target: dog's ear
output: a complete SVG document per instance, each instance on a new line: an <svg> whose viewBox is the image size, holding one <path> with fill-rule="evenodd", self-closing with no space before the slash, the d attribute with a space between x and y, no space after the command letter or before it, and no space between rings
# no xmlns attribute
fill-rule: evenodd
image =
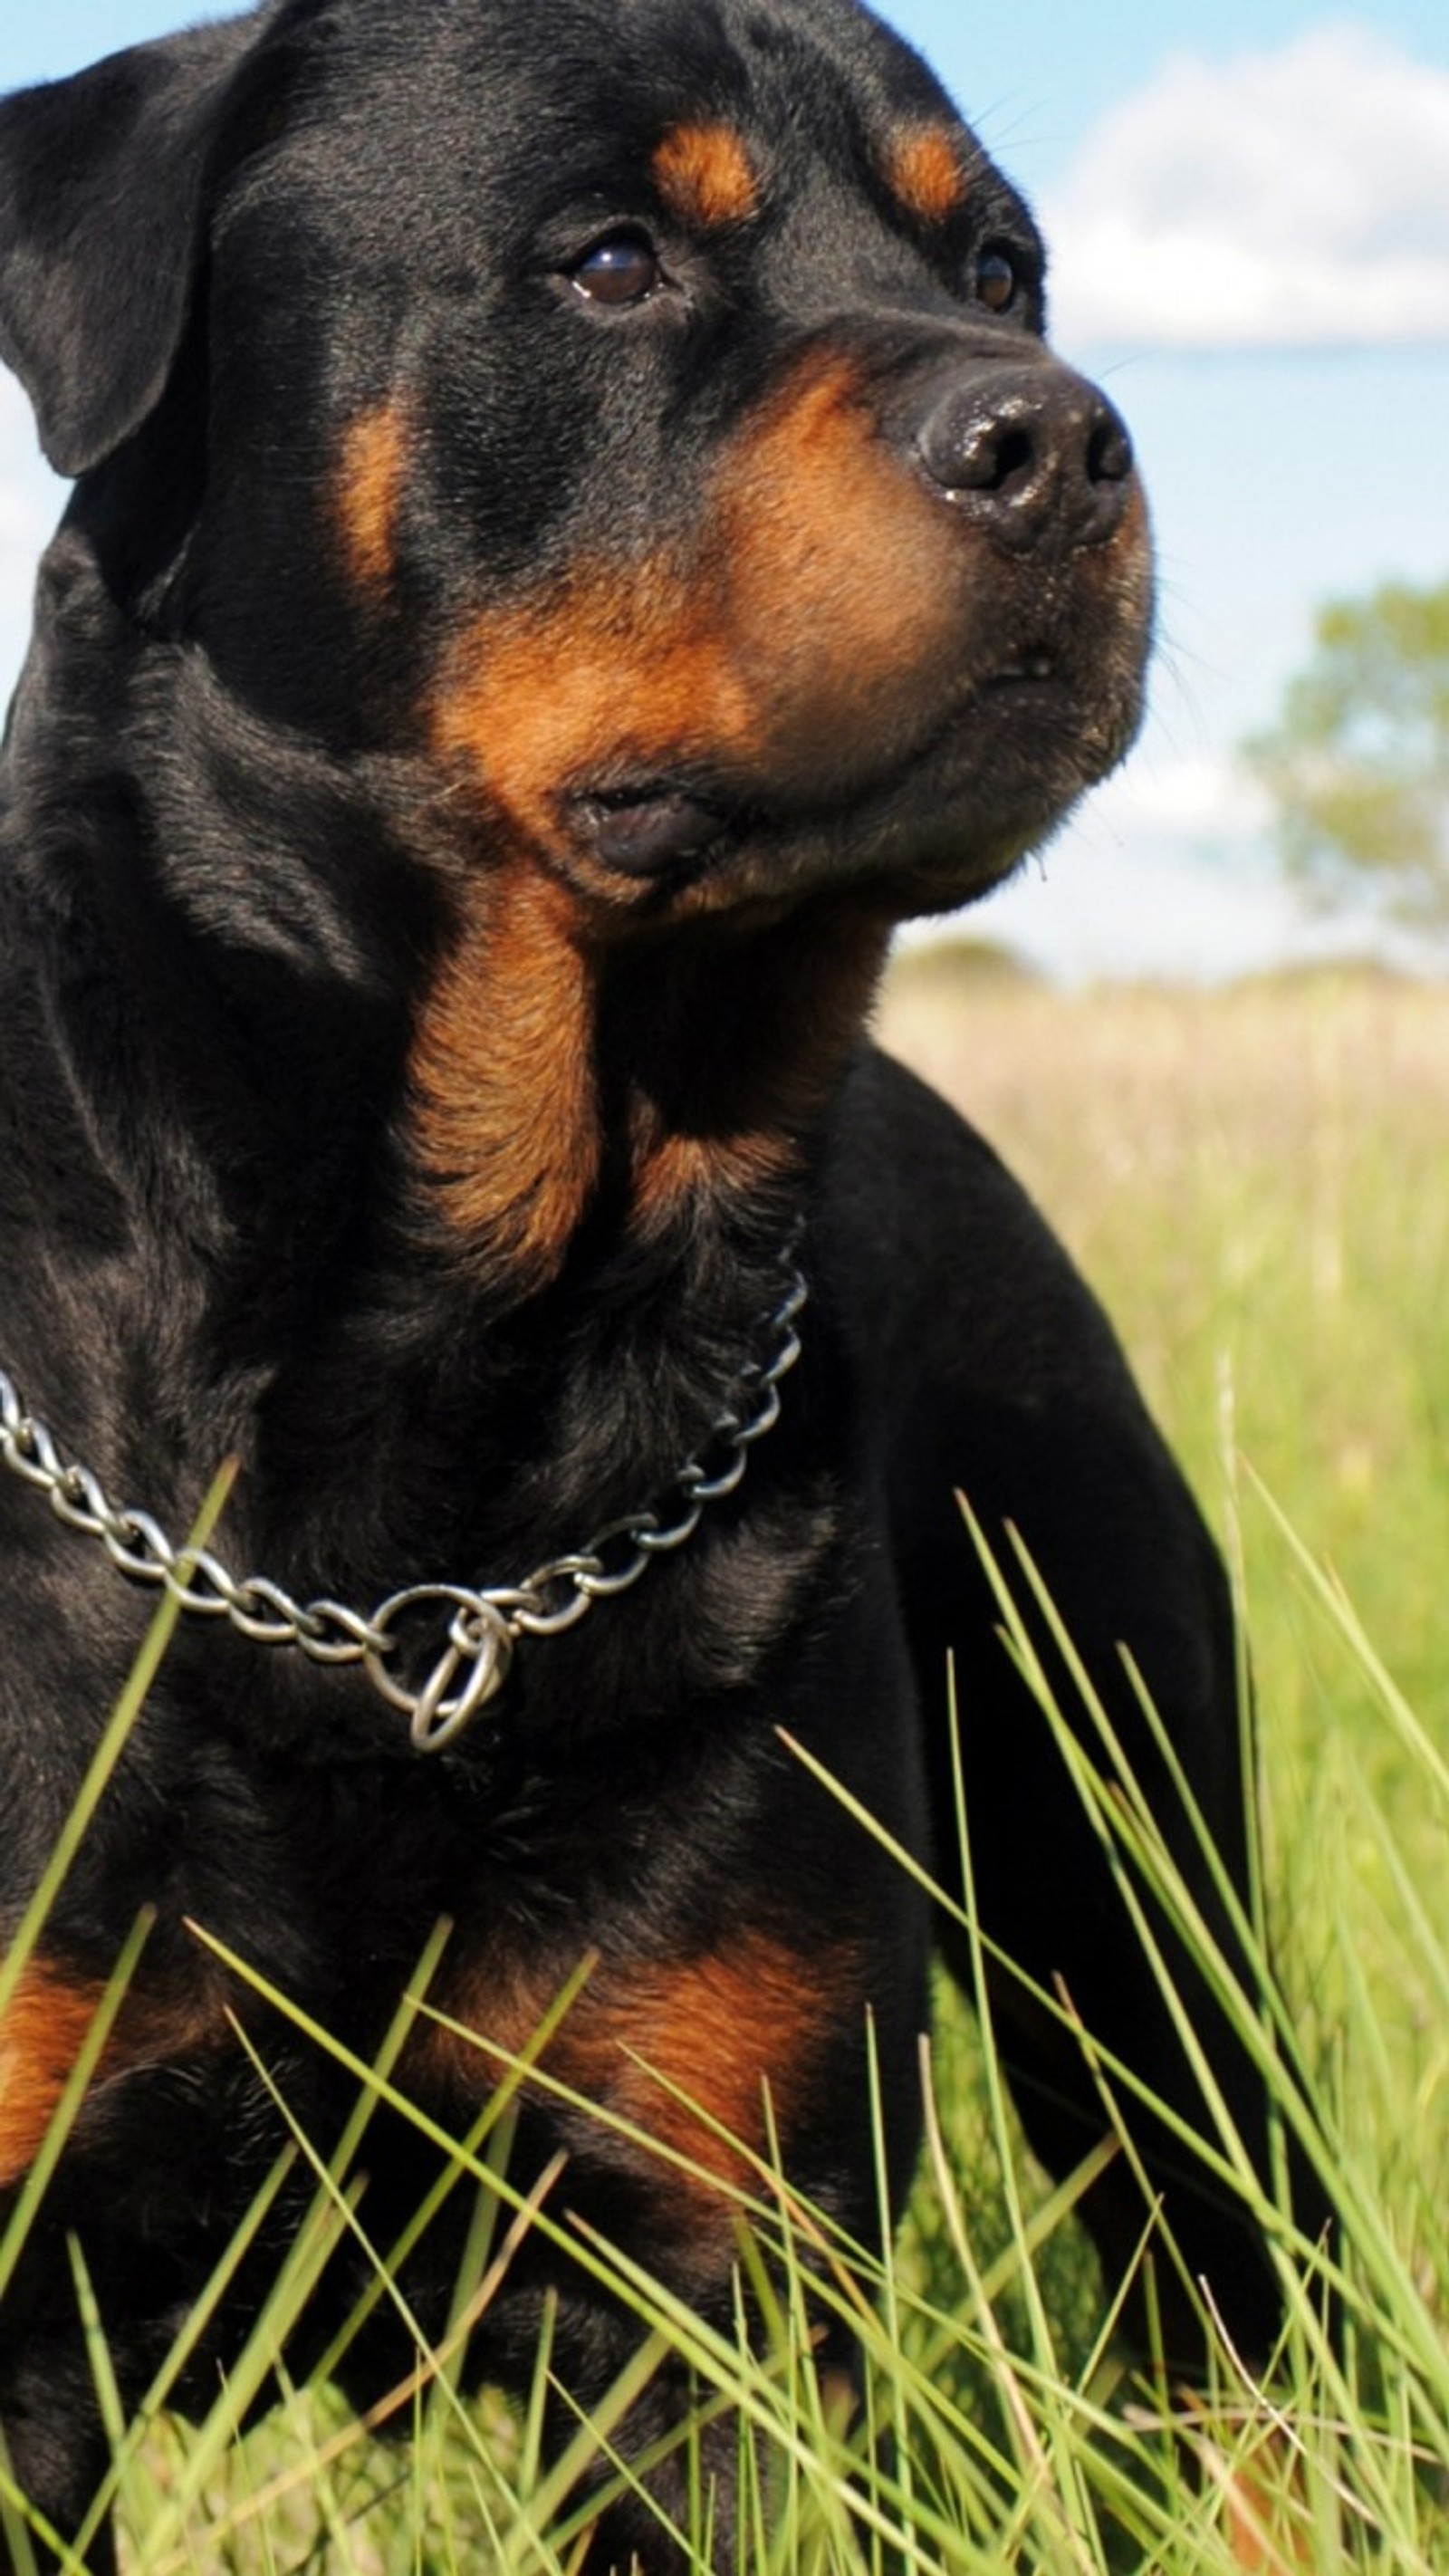
<svg viewBox="0 0 1449 2576"><path fill-rule="evenodd" d="M256 36L255 17L196 30L114 55L75 77L14 94L0 103L0 356L17 373L33 400L43 449L58 472L75 477L105 457L145 419L162 392L186 325L205 234L213 140L228 79Z"/></svg>

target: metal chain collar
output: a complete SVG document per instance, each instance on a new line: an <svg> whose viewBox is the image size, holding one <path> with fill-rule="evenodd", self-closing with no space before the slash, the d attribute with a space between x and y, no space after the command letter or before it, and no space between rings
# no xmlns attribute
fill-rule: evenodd
<svg viewBox="0 0 1449 2576"><path fill-rule="evenodd" d="M238 1581L209 1549L174 1545L149 1513L113 1505L91 1470L62 1456L46 1424L26 1411L12 1379L0 1368L0 1463L48 1497L52 1510L67 1527L98 1539L123 1575L164 1589L185 1613L224 1619L253 1643L296 1648L318 1666L361 1665L379 1694L409 1718L411 1742L418 1752L434 1752L455 1741L504 1686L520 1639L557 1635L581 1622L596 1604L630 1591L656 1559L686 1545L708 1506L734 1493L745 1475L751 1451L774 1428L781 1411L780 1385L801 1355L795 1323L809 1296L803 1275L787 1256L784 1293L762 1321L770 1355L747 1363L701 1446L676 1472L652 1505L609 1522L579 1550L548 1561L515 1586L482 1588L447 1582L422 1583L393 1594L366 1616L326 1597L300 1605L278 1584L257 1574ZM449 1616L445 1643L420 1687L411 1688L394 1666L402 1625L426 1612Z"/></svg>

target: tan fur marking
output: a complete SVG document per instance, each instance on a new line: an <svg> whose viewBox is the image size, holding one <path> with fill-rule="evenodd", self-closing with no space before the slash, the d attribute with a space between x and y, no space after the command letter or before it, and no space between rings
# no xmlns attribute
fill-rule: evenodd
<svg viewBox="0 0 1449 2576"><path fill-rule="evenodd" d="M505 1260L522 1285L540 1285L556 1272L596 1176L601 1151L592 1059L590 970L569 932L569 903L545 878L516 865L499 873L471 911L424 1007L411 1068L416 1102L415 1133L423 1164L438 1188L449 1224L487 1253Z"/></svg>
<svg viewBox="0 0 1449 2576"><path fill-rule="evenodd" d="M812 2064L820 2017L819 1967L757 1933L747 1933L723 1952L674 1966L636 1969L614 1989L606 1981L596 1998L586 1989L578 2014L565 2021L556 2044L557 2071L568 2084L634 2122L722 2179L744 2179L746 2168L740 2149L763 2155L767 2142L763 2107L767 2085L778 2116L786 2122Z"/></svg>
<svg viewBox="0 0 1449 2576"><path fill-rule="evenodd" d="M665 135L653 154L653 173L660 193L672 213L685 224L706 229L747 221L758 207L758 181L745 143L731 127L720 123L677 126Z"/></svg>
<svg viewBox="0 0 1449 2576"><path fill-rule="evenodd" d="M98 1987L69 1988L44 1967L32 1966L25 1974L0 2027L0 2186L11 2184L23 2175L41 2146L72 2067L82 2047L100 1998Z"/></svg>
<svg viewBox="0 0 1449 2576"><path fill-rule="evenodd" d="M841 2026L860 1983L857 1962L838 1953L809 1959L760 1932L746 1931L717 1952L676 1963L601 1964L581 1992L541 2057L542 2072L701 2168L702 2182L659 2168L681 2235L728 2233L728 2208L711 2184L749 2185L751 2157L768 2153L765 2097L784 2136L818 2071L822 2043ZM477 2044L441 2028L419 2036L411 2076L483 2099L503 2074L491 2051L523 2054L553 1999L544 1989L475 1974L462 1994L440 1997L440 2008L478 2033ZM613 2164L619 2152L601 2129L598 2153Z"/></svg>
<svg viewBox="0 0 1449 2576"><path fill-rule="evenodd" d="M904 130L894 137L887 158L886 173L889 186L901 205L918 222L929 227L943 224L964 207L969 191L969 177L962 161L959 140L948 126L927 126Z"/></svg>
<svg viewBox="0 0 1449 2576"><path fill-rule="evenodd" d="M878 436L847 361L815 362L768 407L722 466L693 544L641 563L585 566L547 595L481 616L453 650L430 715L435 744L447 761L471 772L529 837L548 846L560 837L560 790L625 768L666 769L690 757L740 764L751 777L837 796L879 766L879 744L931 721L931 699L921 676L952 649L961 605L937 506Z"/></svg>
<svg viewBox="0 0 1449 2576"><path fill-rule="evenodd" d="M360 415L349 427L344 438L337 504L348 560L356 577L370 588L389 586L395 572L397 531L410 447L409 427L399 405L385 403Z"/></svg>
<svg viewBox="0 0 1449 2576"><path fill-rule="evenodd" d="M789 1172L799 1160L795 1141L782 1131L763 1130L720 1139L683 1133L667 1134L641 1157L634 1203L647 1228L707 1191L744 1196Z"/></svg>
<svg viewBox="0 0 1449 2576"><path fill-rule="evenodd" d="M958 649L963 577L939 508L880 436L851 364L838 358L806 374L769 408L724 466L718 496L721 555L728 570L728 632L740 641L739 659L755 679L756 721L775 776L818 794L843 793L880 770L883 744L898 748L934 721L935 683Z"/></svg>
<svg viewBox="0 0 1449 2576"><path fill-rule="evenodd" d="M0 2188L20 2181L40 2149L103 1997L98 1983L72 1983L43 1959L29 1964L0 2025ZM106 2041L93 2080L93 2093L125 2073L178 2056L222 2030L199 2002L165 2003L132 1990L123 2002Z"/></svg>
<svg viewBox="0 0 1449 2576"><path fill-rule="evenodd" d="M707 740L713 723L737 734L743 715L743 687L723 691L720 650L691 632L686 583L664 566L622 573L612 566L578 574L554 597L480 619L458 652L435 713L435 738L441 753L477 770L505 810L532 837L548 843L558 831L558 789L630 758L665 757L672 745Z"/></svg>
<svg viewBox="0 0 1449 2576"><path fill-rule="evenodd" d="M1289 2576L1289 2571L1309 2571L1320 2564L1311 2505L1304 2489L1301 2461L1296 2458L1282 2428L1265 2417L1258 2439L1246 2456L1238 2456L1236 2431L1233 2427L1233 2456L1224 2449L1212 2404L1192 2390L1184 2391L1185 2410L1193 2428L1193 2448L1219 2493L1222 2519L1234 2566L1257 2576Z"/></svg>

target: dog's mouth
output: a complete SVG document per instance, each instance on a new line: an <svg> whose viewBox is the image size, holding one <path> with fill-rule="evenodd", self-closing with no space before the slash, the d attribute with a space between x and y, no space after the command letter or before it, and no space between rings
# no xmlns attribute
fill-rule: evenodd
<svg viewBox="0 0 1449 2576"><path fill-rule="evenodd" d="M839 745L822 744L817 790L796 769L786 785L697 764L628 767L615 777L589 780L561 800L565 837L604 880L664 899L717 880L721 897L742 869L754 894L766 870L788 879L837 867L912 877L919 856L959 879L955 900L964 900L1007 872L1126 751L1139 715L1135 673L1115 689L1075 671L1071 657L1043 641L1016 651L957 690L925 737L863 776L855 744L840 776Z"/></svg>
<svg viewBox="0 0 1449 2576"><path fill-rule="evenodd" d="M1058 676L1057 658L1044 647L1005 665L990 674L979 684L977 695L986 696L1000 689L1022 685L1053 682Z"/></svg>

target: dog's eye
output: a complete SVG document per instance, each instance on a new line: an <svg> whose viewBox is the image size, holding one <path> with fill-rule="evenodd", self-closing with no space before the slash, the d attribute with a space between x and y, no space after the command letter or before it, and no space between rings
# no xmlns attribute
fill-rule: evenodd
<svg viewBox="0 0 1449 2576"><path fill-rule="evenodd" d="M663 270L657 252L646 234L632 229L623 229L601 238L567 271L575 290L589 301L615 307L636 305L648 299L663 282Z"/></svg>
<svg viewBox="0 0 1449 2576"><path fill-rule="evenodd" d="M1007 312L1017 300L1022 281L1017 262L1009 250L1000 244L990 244L978 254L973 271L973 287L976 299L997 315Z"/></svg>

